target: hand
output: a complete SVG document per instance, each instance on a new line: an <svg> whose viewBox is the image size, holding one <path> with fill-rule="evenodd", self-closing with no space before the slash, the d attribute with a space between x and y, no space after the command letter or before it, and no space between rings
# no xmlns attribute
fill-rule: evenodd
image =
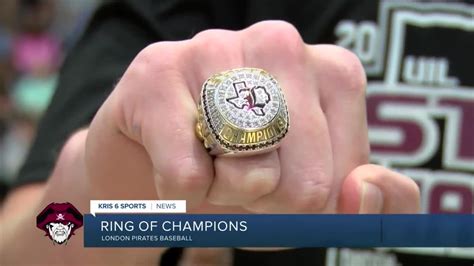
<svg viewBox="0 0 474 266"><path fill-rule="evenodd" d="M365 105L365 74L356 56L340 47L325 45L306 45L296 30L289 23L270 21L256 24L242 31L209 30L198 34L189 41L155 43L144 49L135 59L94 119L87 138L86 161L91 182L97 186L99 198L133 198L186 199L191 210L197 211L216 210L213 206L225 206L222 211L246 211L262 213L334 213L338 212L369 213L417 212L419 204L418 189L414 182L408 178L377 166L367 165L369 150ZM214 73L243 66L263 68L273 74L283 87L291 118L290 131L278 150L266 154L238 158L210 157L195 135L194 128L197 117L196 109L203 81Z"/></svg>

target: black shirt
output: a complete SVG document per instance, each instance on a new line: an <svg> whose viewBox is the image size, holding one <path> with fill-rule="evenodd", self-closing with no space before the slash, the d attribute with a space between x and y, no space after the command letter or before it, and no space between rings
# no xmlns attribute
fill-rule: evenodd
<svg viewBox="0 0 474 266"><path fill-rule="evenodd" d="M294 25L307 43L334 43L352 50L360 57L368 76L368 119L371 132L372 161L395 168L412 177L421 185L423 212L472 212L473 197L474 145L471 139L474 100L473 94L474 78L472 65L474 38L472 17L474 6L453 1L446 3L354 0L312 1L239 0L231 1L209 0L189 0L131 1L106 1L96 13L81 39L67 57L61 71L58 89L40 125L35 141L15 185L45 181L51 173L58 154L65 141L74 131L87 126L136 54L150 43L166 40L179 40L191 38L197 33L210 28L241 29L261 20L276 19L288 21ZM235 252L235 265L349 265L398 265L472 265L473 257L454 250L424 250L425 256L413 255L413 250L377 251L337 249L302 249L271 253ZM178 255L166 256L166 264ZM393 107L400 111L392 114Z"/></svg>

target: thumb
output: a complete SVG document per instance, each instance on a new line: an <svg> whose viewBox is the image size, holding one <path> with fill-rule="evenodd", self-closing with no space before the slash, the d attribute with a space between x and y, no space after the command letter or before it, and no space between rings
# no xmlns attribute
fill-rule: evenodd
<svg viewBox="0 0 474 266"><path fill-rule="evenodd" d="M420 194L418 186L411 178L377 165L368 164L357 167L346 178L343 183L339 201L339 212L344 213L375 214L388 213L392 214L401 213L417 213L420 209Z"/></svg>

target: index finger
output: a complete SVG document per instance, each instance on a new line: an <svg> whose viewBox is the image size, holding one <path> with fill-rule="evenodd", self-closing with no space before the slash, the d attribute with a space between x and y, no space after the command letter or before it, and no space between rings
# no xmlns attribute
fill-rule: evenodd
<svg viewBox="0 0 474 266"><path fill-rule="evenodd" d="M114 169L113 182L126 185L133 190L134 179L154 177L156 191L160 199L185 199L190 204L200 204L204 199L213 177L212 160L194 134L194 126L196 114L196 106L188 86L193 75L191 66L185 64L190 61L189 42L162 42L151 45L143 50L134 60L113 92L99 112L91 127L91 139L89 147L94 148L90 153L107 153L104 143L113 146L114 154L109 153L104 156L96 155L89 162L94 169ZM137 169L151 169L148 171L129 172L130 168ZM131 143L140 144L139 148ZM128 141L123 141L124 135ZM140 175L153 175L147 177Z"/></svg>

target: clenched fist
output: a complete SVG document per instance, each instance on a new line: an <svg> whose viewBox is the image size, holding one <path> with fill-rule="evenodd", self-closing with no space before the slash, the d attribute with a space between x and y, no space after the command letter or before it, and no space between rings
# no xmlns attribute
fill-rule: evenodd
<svg viewBox="0 0 474 266"><path fill-rule="evenodd" d="M141 51L133 61L113 92L99 111L89 129L85 156L89 180L98 188L95 197L104 199L117 198L185 199L191 211L224 211L247 211L261 213L385 213L416 212L419 204L417 187L410 179L378 166L367 165L369 152L365 104L365 74L358 60L352 53L335 46L305 44L294 27L285 22L269 21L256 24L242 31L210 30L199 33L193 39L179 42L162 42L153 44ZM239 67L252 67L265 69L277 78L284 91L291 119L290 131L278 150L259 155L232 158L226 157L211 157L195 134L194 128L197 120L197 108L202 83L212 74Z"/></svg>

